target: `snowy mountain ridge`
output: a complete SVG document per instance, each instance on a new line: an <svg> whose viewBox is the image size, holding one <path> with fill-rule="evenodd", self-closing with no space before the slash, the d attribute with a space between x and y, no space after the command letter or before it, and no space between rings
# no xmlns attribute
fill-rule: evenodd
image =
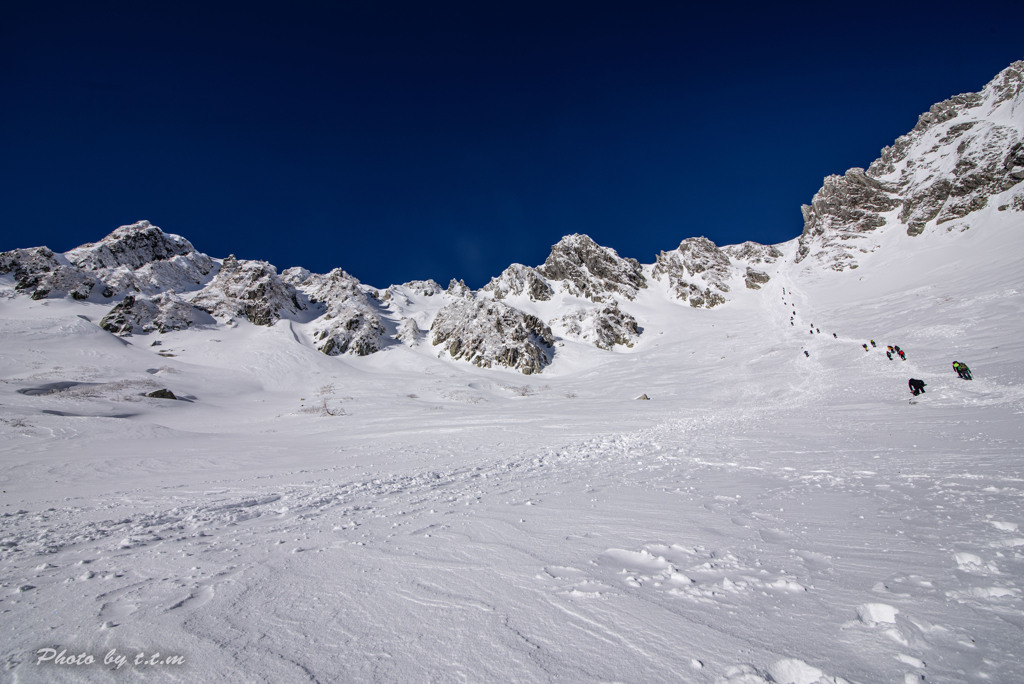
<svg viewBox="0 0 1024 684"><path fill-rule="evenodd" d="M212 259L142 222L68 255L33 247L0 254L0 610L0 662L7 680L30 684L133 681L286 682L686 682L696 684L1014 683L1024 681L1024 334L1024 213L1019 182L998 190L1017 167L974 187L987 204L940 224L972 191L952 190L920 233L899 218L909 196L896 182L912 169L951 187L974 142L923 140L928 131L981 111L968 96L926 120L920 143L885 179L868 172L837 177L838 194L818 202L819 232L776 245L719 245L694 237L642 264L577 234L560 242L549 265L512 265L480 290L426 279L377 290L339 268L325 274L232 258ZM974 159L1017 160L1004 137ZM842 193L865 200L842 217ZM1008 99L991 111L1019 123ZM971 367L971 381L953 371L953 360ZM925 394L910 395L910 378L924 382Z"/></svg>
<svg viewBox="0 0 1024 684"><path fill-rule="evenodd" d="M971 226L971 217L995 200L999 211L1024 211L1024 192L1011 192L1024 178L1024 61L1017 61L1002 71L978 93L961 94L934 105L920 117L914 129L885 148L868 169L852 168L843 175L828 176L810 204L803 207L805 226L799 239L798 262L810 257L832 269L857 268L859 255L878 248L877 234L890 229L902 229L912 237L927 232L965 230Z"/></svg>
<svg viewBox="0 0 1024 684"><path fill-rule="evenodd" d="M382 293L338 269L322 276L295 266L280 273L267 262L212 258L197 251L186 238L165 232L145 221L120 227L101 240L57 255L43 246L0 253L0 274L11 274L17 290L38 299L67 297L112 305L100 325L119 335L165 332L200 325L236 325L241 319L263 327L285 318L299 325L300 337L327 355L372 355L395 345L419 346L427 330L437 355L469 360L484 367L505 366L527 373L539 372L557 357L557 338L585 343L604 351L635 346L648 326L634 306L638 297L657 282L656 291L675 303L705 310L725 305L744 291L757 291L781 271L803 262L838 271L857 268L865 255L879 248L886 233L900 228L909 236L933 241L947 231L964 230L994 202L998 211L1024 212L1024 62L1015 62L978 93L957 96L931 107L911 132L899 138L867 169L850 169L844 176L829 176L804 212L805 226L791 258L783 258L788 245L744 244L720 247L704 237L685 238L676 249L659 253L653 264L645 266L580 234L568 235L553 246L545 263L534 268L515 263L477 292L454 280L444 292L435 282L392 285ZM454 322L474 312L484 320Z"/></svg>

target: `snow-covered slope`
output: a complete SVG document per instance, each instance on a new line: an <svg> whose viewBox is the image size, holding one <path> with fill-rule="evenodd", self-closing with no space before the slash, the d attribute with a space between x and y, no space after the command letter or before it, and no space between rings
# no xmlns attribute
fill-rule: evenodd
<svg viewBox="0 0 1024 684"><path fill-rule="evenodd" d="M947 203L919 232L899 217L920 180L886 190L901 203L880 213L885 223L845 241L838 220L784 244L725 246L691 239L645 266L574 235L561 242L547 268L512 267L481 291L421 280L376 291L340 270L324 275L225 258L197 280L183 263L180 289L101 294L114 270L149 284L147 264L203 261L180 240L135 223L110 242L170 245L137 262L116 249L18 250L0 256L0 653L6 678L16 682L151 681L629 681L758 684L789 682L1014 682L1024 680L1024 363L1024 211L1016 182L960 218L938 223ZM926 166L958 178L948 146L913 142L887 175L864 174L895 187ZM1019 131L1021 111L986 94L972 111ZM695 306L692 286L723 297L713 308ZM960 380L949 366L954 359L971 365L975 380ZM910 401L910 377L926 381L926 394ZM887 345L900 346L907 360L886 358ZM166 387L178 401L145 396Z"/></svg>

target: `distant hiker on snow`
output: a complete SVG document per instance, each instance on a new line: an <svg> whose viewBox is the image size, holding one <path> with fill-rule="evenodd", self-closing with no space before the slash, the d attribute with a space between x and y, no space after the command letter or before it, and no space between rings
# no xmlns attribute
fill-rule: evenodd
<svg viewBox="0 0 1024 684"><path fill-rule="evenodd" d="M901 350L899 346L897 344L894 348L894 351L897 353L899 353Z"/></svg>
<svg viewBox="0 0 1024 684"><path fill-rule="evenodd" d="M916 396L925 392L924 388L926 384L922 380L911 378L908 382L909 387L913 395Z"/></svg>
<svg viewBox="0 0 1024 684"><path fill-rule="evenodd" d="M874 339L870 340L871 347L874 348L876 347L876 343Z"/></svg>
<svg viewBox="0 0 1024 684"><path fill-rule="evenodd" d="M972 380L972 375L970 370L967 365L957 361L953 361L953 367L959 377L966 380Z"/></svg>
<svg viewBox="0 0 1024 684"><path fill-rule="evenodd" d="M865 351L869 351L868 346L867 344L863 344L862 347L863 347Z"/></svg>
<svg viewBox="0 0 1024 684"><path fill-rule="evenodd" d="M837 334L835 333L833 333L833 337L837 339Z"/></svg>
<svg viewBox="0 0 1024 684"><path fill-rule="evenodd" d="M806 357L809 357L809 351L805 350L804 349L804 353Z"/></svg>
<svg viewBox="0 0 1024 684"><path fill-rule="evenodd" d="M906 359L905 353L903 350L899 350L898 353L901 359L905 361Z"/></svg>
<svg viewBox="0 0 1024 684"><path fill-rule="evenodd" d="M886 352L887 357L890 361L893 359L891 350Z"/></svg>

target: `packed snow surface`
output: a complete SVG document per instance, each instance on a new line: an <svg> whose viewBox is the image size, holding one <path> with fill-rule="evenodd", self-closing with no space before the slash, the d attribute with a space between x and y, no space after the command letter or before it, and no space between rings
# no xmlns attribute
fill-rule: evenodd
<svg viewBox="0 0 1024 684"><path fill-rule="evenodd" d="M619 303L644 329L635 346L607 351L582 342L559 340L551 366L532 376L441 359L427 338L364 357L323 355L293 320L116 337L97 326L109 304L18 296L9 277L0 282L0 679L13 682L234 681L265 682L794 682L1024 682L1024 237L1018 213L989 209L965 229L917 237L890 230L854 270L838 272L792 264L796 242L785 244L760 291L742 291L714 310L693 309L656 284ZM975 380L960 380L950 366L955 359L969 364ZM910 377L926 381L926 393L910 400ZM524 293L518 307L561 306L559 300L532 303ZM908 358L886 358L887 345L899 345ZM143 396L168 388L178 401Z"/></svg>

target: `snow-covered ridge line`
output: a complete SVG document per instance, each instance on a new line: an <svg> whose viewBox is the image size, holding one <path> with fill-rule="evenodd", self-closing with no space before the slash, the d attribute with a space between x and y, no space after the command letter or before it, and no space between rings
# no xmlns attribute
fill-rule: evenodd
<svg viewBox="0 0 1024 684"><path fill-rule="evenodd" d="M120 227L101 240L58 254L43 246L0 253L0 275L11 274L16 290L37 299L66 297L113 305L100 325L122 336L214 325L236 326L240 320L267 327L282 319L303 325L307 343L328 355L370 355L397 345L420 347L428 329L437 356L534 373L549 364L561 340L580 342L605 351L636 345L646 326L634 307L639 296L659 296L691 308L708 309L724 305L747 291L758 291L789 263L840 271L859 267L862 256L882 247L881 236L895 229L913 237L965 230L986 210L1024 212L1024 64L1021 60L1001 72L981 92L955 96L930 108L911 132L896 139L866 171L855 167L842 176L829 176L804 212L805 225L794 250L749 242L721 248L702 236L687 239L646 266L578 233L561 238L540 267L513 264L477 292L454 280L445 291L431 280L392 285L384 293L363 284L340 268L322 276L296 266L280 273L268 262L227 258L219 261L197 251L189 241L143 221ZM476 321L460 320L471 314L482 317Z"/></svg>

